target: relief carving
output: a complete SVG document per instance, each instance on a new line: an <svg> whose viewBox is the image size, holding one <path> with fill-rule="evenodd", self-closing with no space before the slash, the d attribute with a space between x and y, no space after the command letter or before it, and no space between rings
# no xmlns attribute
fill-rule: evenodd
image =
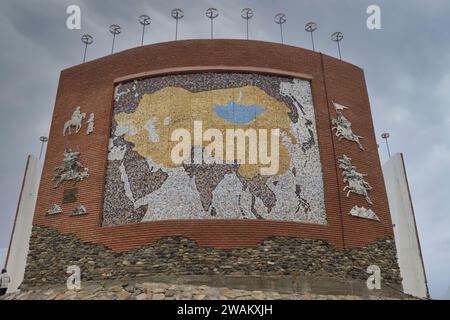
<svg viewBox="0 0 450 320"><path fill-rule="evenodd" d="M78 107L77 107L73 114L71 119L65 123L63 132L63 136L66 136L67 132L68 131L69 131L69 135L71 135L71 128L74 127L76 128L76 134L77 132L78 134L82 127L82 120L86 118L86 113L82 113L80 109L82 108Z"/></svg>
<svg viewBox="0 0 450 320"><path fill-rule="evenodd" d="M339 167L343 172L342 174L344 183L348 184L342 191L348 191L346 195L348 198L351 193L355 193L355 194L364 196L368 203L373 204L368 194L368 192L372 190L372 188L369 183L364 180L367 174L363 174L356 171L357 167L352 164L352 159L343 154L342 158L338 158Z"/></svg>
<svg viewBox="0 0 450 320"><path fill-rule="evenodd" d="M81 204L75 208L70 214L71 217L75 216L79 216L87 214L88 212L85 206Z"/></svg>
<svg viewBox="0 0 450 320"><path fill-rule="evenodd" d="M360 207L356 206L354 207L353 207L349 214L353 216L368 219L377 221L381 221L380 220L376 214L370 209L366 209L365 207Z"/></svg>
<svg viewBox="0 0 450 320"><path fill-rule="evenodd" d="M50 216L57 215L63 213L63 211L61 207L59 205L55 204L47 211L47 215Z"/></svg>
<svg viewBox="0 0 450 320"><path fill-rule="evenodd" d="M55 188L58 188L63 182L73 181L75 184L89 177L89 169L83 166L83 165L79 160L80 152L74 152L70 149L64 150L64 157L63 164L55 169L55 175L53 180L56 181Z"/></svg>
<svg viewBox="0 0 450 320"><path fill-rule="evenodd" d="M357 143L360 149L364 151L364 149L360 141L363 137L357 135L353 133L352 128L351 122L346 118L345 117L342 112L337 112L337 118L332 120L332 122L333 128L332 126L333 131L336 131L336 137L337 135L339 142L343 139Z"/></svg>

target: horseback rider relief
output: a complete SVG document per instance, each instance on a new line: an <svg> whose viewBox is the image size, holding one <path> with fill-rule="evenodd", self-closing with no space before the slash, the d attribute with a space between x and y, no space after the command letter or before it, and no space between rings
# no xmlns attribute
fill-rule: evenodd
<svg viewBox="0 0 450 320"><path fill-rule="evenodd" d="M74 127L76 128L76 134L77 132L78 134L82 127L82 120L86 118L86 113L81 113L80 109L82 108L78 107L77 107L73 114L71 119L65 123L63 133L65 137L68 130L69 131L69 135L71 135L71 128Z"/></svg>

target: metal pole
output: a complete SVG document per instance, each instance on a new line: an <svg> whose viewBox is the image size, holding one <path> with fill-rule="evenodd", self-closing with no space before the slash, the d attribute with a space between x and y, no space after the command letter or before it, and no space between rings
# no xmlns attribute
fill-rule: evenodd
<svg viewBox="0 0 450 320"><path fill-rule="evenodd" d="M281 38L281 43L284 44L283 30L282 25L283 24L280 24L280 28Z"/></svg>
<svg viewBox="0 0 450 320"><path fill-rule="evenodd" d="M44 145L44 142L42 142L41 145L40 153L39 160L41 160L42 156L43 149Z"/></svg>
<svg viewBox="0 0 450 320"><path fill-rule="evenodd" d="M39 160L41 160L44 146L45 143L48 142L48 138L43 136L41 138L40 136L41 146Z"/></svg>
<svg viewBox="0 0 450 320"><path fill-rule="evenodd" d="M305 31L309 32L311 36L312 48L315 53L315 47L314 38L313 34L316 29L317 31L317 25L316 23L311 21L312 22L308 22L305 26Z"/></svg>
<svg viewBox="0 0 450 320"><path fill-rule="evenodd" d="M246 20L246 35L248 41L249 39L249 21L254 15L253 10L249 8L244 8L241 12L241 17Z"/></svg>
<svg viewBox="0 0 450 320"><path fill-rule="evenodd" d="M115 39L117 34L118 36L121 32L122 31L120 26L115 24L110 26L110 33L113 34L113 40L111 54L115 53L114 52L115 44Z"/></svg>
<svg viewBox="0 0 450 320"><path fill-rule="evenodd" d="M85 63L87 54L87 50L88 46L94 42L94 40L92 36L88 34L84 34L81 39L82 43L86 44L85 45L85 47L83 59L83 63Z"/></svg>
<svg viewBox="0 0 450 320"><path fill-rule="evenodd" d="M340 60L342 60L342 58L340 46L340 42L338 40L337 44L338 42L338 46L339 56Z"/></svg>
<svg viewBox="0 0 450 320"><path fill-rule="evenodd" d="M184 13L182 9L176 8L177 9L173 9L171 13L172 19L173 17L176 21L175 39L175 41L178 40L178 20L182 19L184 17Z"/></svg>
<svg viewBox="0 0 450 320"><path fill-rule="evenodd" d="M247 33L247 40L249 40L249 21L248 14L247 12L247 17L246 21L247 29L246 27Z"/></svg>
<svg viewBox="0 0 450 320"><path fill-rule="evenodd" d="M147 26L151 24L151 20L150 16L144 14L140 16L138 20L139 22L143 27L142 33L141 46L145 45L144 44L145 34L145 30Z"/></svg>
<svg viewBox="0 0 450 320"><path fill-rule="evenodd" d="M111 54L115 53L114 52L115 43L115 39L116 35L114 34L113 33L113 38L112 49Z"/></svg>
<svg viewBox="0 0 450 320"><path fill-rule="evenodd" d="M84 55L83 59L83 63L85 63L86 59L87 51L88 44L86 42L85 47Z"/></svg>
<svg viewBox="0 0 450 320"><path fill-rule="evenodd" d="M145 30L145 25L143 25L142 38L141 42L141 46L143 46L144 42Z"/></svg>
<svg viewBox="0 0 450 320"><path fill-rule="evenodd" d="M388 133L383 133L382 132L381 137L385 140L388 152L389 158L391 158L391 154L389 146L388 139L390 138L390 134Z"/></svg>
<svg viewBox="0 0 450 320"><path fill-rule="evenodd" d="M215 8L208 8L206 12L206 17L210 19L211 21L211 40L215 39L214 38L214 22L213 20L219 16L219 11Z"/></svg>
<svg viewBox="0 0 450 320"><path fill-rule="evenodd" d="M391 158L391 154L389 146L388 139L385 139L388 152L389 158Z"/></svg>
<svg viewBox="0 0 450 320"><path fill-rule="evenodd" d="M285 14L283 13L278 13L275 17L275 23L280 25L281 41L282 44L284 44L284 40L283 29L282 25L287 22L287 18Z"/></svg>
<svg viewBox="0 0 450 320"><path fill-rule="evenodd" d="M337 42L339 54L339 59L342 60L341 50L340 46L340 42L342 41L344 36L342 32L336 32L331 35L331 40L335 42Z"/></svg>

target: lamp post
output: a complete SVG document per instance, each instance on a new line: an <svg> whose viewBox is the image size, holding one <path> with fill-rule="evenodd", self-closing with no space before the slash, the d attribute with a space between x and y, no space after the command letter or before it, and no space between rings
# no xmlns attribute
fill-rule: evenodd
<svg viewBox="0 0 450 320"><path fill-rule="evenodd" d="M390 138L390 134L388 133L383 133L382 132L381 137L385 140L386 144L389 157L390 159L391 157L391 156L388 140Z"/></svg>
<svg viewBox="0 0 450 320"><path fill-rule="evenodd" d="M343 37L344 37L342 32L336 32L331 35L331 40L337 43L338 47L339 55L339 59L342 60L340 45L340 43L343 39Z"/></svg>
<svg viewBox="0 0 450 320"><path fill-rule="evenodd" d="M143 26L142 35L141 46L145 45L144 44L145 28L149 25L151 24L151 18L147 15L141 15L139 18L139 23Z"/></svg>
<svg viewBox="0 0 450 320"><path fill-rule="evenodd" d="M112 50L111 53L112 54L114 53L115 41L116 36L120 34L122 31L120 26L116 24L114 24L110 26L109 30L111 34L113 34Z"/></svg>
<svg viewBox="0 0 450 320"><path fill-rule="evenodd" d="M317 24L314 22L310 22L305 25L305 31L309 32L311 36L312 46L314 52L315 50L315 46L313 34L317 29Z"/></svg>
<svg viewBox="0 0 450 320"><path fill-rule="evenodd" d="M275 22L277 25L278 23L280 27L281 39L281 43L284 44L283 26L283 24L287 22L287 18L285 14L283 13L278 13L275 17Z"/></svg>
<svg viewBox="0 0 450 320"><path fill-rule="evenodd" d="M175 36L175 40L178 40L178 21L182 19L184 17L184 13L183 10L177 8L172 10L171 15L176 21L176 27Z"/></svg>
<svg viewBox="0 0 450 320"><path fill-rule="evenodd" d="M214 19L218 17L219 15L219 13L217 9L215 8L210 8L208 9L207 9L206 13L207 19L208 17L211 21L211 40L213 40L214 36Z"/></svg>
<svg viewBox="0 0 450 320"><path fill-rule="evenodd" d="M249 8L244 8L241 12L241 17L246 20L246 30L247 40L249 40L249 21L254 15L253 10Z"/></svg>
<svg viewBox="0 0 450 320"><path fill-rule="evenodd" d="M41 136L40 139L41 143L41 147L40 152L39 160L41 160L44 146L44 144L48 142L48 138L44 136Z"/></svg>
<svg viewBox="0 0 450 320"><path fill-rule="evenodd" d="M87 34L86 34L82 36L81 40L85 45L84 55L83 59L83 63L85 63L86 59L87 50L88 46L92 44L94 41L93 37L91 35Z"/></svg>

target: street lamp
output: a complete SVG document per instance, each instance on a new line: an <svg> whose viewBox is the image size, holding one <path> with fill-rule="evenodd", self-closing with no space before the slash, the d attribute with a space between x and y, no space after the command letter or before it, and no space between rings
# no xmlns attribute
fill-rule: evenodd
<svg viewBox="0 0 450 320"><path fill-rule="evenodd" d="M287 18L285 14L283 13L278 13L275 17L275 23L280 25L281 41L282 44L284 44L283 28L283 24L287 22Z"/></svg>
<svg viewBox="0 0 450 320"><path fill-rule="evenodd" d="M249 41L249 21L254 15L253 10L249 8L244 8L241 12L241 17L246 20L247 41L248 39Z"/></svg>
<svg viewBox="0 0 450 320"><path fill-rule="evenodd" d="M39 140L41 141L41 146L39 160L41 160L44 146L44 144L48 142L48 138L44 136L41 136Z"/></svg>
<svg viewBox="0 0 450 320"><path fill-rule="evenodd" d="M85 44L85 48L84 53L83 63L85 63L86 59L86 57L88 45L91 45L94 41L93 37L91 35L87 34L86 34L82 36L81 41Z"/></svg>
<svg viewBox="0 0 450 320"><path fill-rule="evenodd" d="M211 8L207 9L206 13L207 19L208 17L211 21L211 40L212 40L214 36L213 37L214 26L213 22L215 18L217 18L219 15L219 13L217 9L215 8Z"/></svg>
<svg viewBox="0 0 450 320"><path fill-rule="evenodd" d="M342 32L336 32L331 35L331 40L337 43L338 47L339 55L340 60L342 60L340 45L340 43L343 39L343 37L344 37Z"/></svg>
<svg viewBox="0 0 450 320"><path fill-rule="evenodd" d="M141 15L139 18L139 23L143 26L142 35L141 45L142 47L144 43L145 29L146 27L151 24L151 18L147 15Z"/></svg>
<svg viewBox="0 0 450 320"><path fill-rule="evenodd" d="M120 26L116 24L114 24L110 26L109 30L112 35L113 33L113 39L111 55L112 54L114 53L115 41L116 36L120 34L122 31Z"/></svg>
<svg viewBox="0 0 450 320"><path fill-rule="evenodd" d="M390 134L388 133L382 133L381 137L385 140L388 152L389 158L391 158L391 156L388 140L390 138Z"/></svg>
<svg viewBox="0 0 450 320"><path fill-rule="evenodd" d="M317 24L314 22L310 22L305 25L305 31L309 32L311 34L311 38L313 51L315 51L315 46L313 34L317 29Z"/></svg>
<svg viewBox="0 0 450 320"><path fill-rule="evenodd" d="M177 8L172 10L171 15L176 21L176 25L175 40L178 40L178 26L179 20L183 18L184 17L184 13L183 10Z"/></svg>

